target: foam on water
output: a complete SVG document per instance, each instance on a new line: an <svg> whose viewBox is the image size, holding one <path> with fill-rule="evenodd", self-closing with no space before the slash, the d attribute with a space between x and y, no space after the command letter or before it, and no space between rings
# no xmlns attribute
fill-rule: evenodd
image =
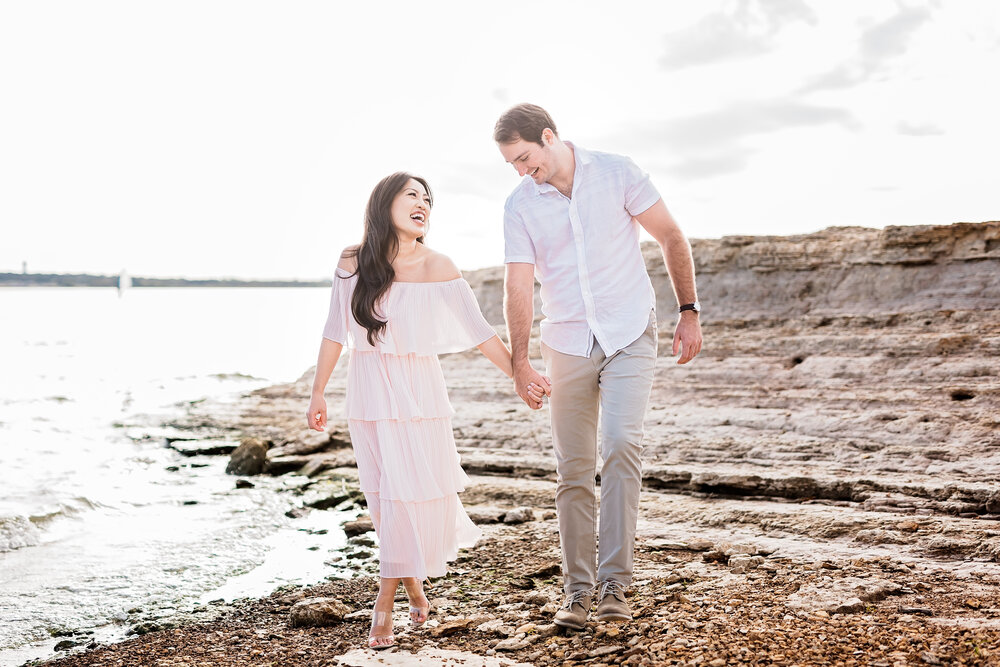
<svg viewBox="0 0 1000 667"><path fill-rule="evenodd" d="M40 532L28 517L20 515L0 515L0 552L10 551L20 548L40 544Z"/></svg>

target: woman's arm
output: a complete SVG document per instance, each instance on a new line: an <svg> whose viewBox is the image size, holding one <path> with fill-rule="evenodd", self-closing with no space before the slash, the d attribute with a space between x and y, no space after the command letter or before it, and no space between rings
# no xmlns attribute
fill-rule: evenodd
<svg viewBox="0 0 1000 667"><path fill-rule="evenodd" d="M327 406L324 396L325 388L342 352L343 344L323 337L319 352L313 384L311 400L307 413L307 420L309 428L319 431L324 431L327 424Z"/></svg>
<svg viewBox="0 0 1000 667"><path fill-rule="evenodd" d="M478 346L479 350L508 377L513 377L512 359L510 351L498 336L495 336ZM533 382L529 382L526 389L529 396L536 404L540 406L545 393L543 388Z"/></svg>
<svg viewBox="0 0 1000 667"><path fill-rule="evenodd" d="M494 336L478 346L478 348L484 355L488 359L495 365L508 377L512 377L512 364L510 351L498 336Z"/></svg>
<svg viewBox="0 0 1000 667"><path fill-rule="evenodd" d="M512 359L510 351L498 336L495 336L478 346L479 350L508 377L513 377ZM545 393L543 388L533 382L529 382L526 388L527 395L540 407Z"/></svg>

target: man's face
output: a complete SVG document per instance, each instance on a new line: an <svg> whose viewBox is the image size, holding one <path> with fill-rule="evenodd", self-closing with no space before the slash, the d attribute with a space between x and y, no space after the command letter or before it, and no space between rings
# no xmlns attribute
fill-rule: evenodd
<svg viewBox="0 0 1000 667"><path fill-rule="evenodd" d="M498 144L501 153L506 161L513 166L520 176L527 174L538 184L545 183L552 175L553 171L551 145L546 140L547 129L542 136L543 145L519 139L515 143L503 144Z"/></svg>

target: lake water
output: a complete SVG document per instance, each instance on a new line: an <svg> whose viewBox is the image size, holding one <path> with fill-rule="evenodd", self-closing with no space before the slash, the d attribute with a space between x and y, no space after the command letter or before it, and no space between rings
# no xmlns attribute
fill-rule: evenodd
<svg viewBox="0 0 1000 667"><path fill-rule="evenodd" d="M60 630L93 630L98 641L120 638L140 611L164 617L216 599L266 594L282 584L313 583L327 576L344 576L323 562L345 542L339 526L348 514L318 511L296 520L284 515L295 503L294 494L274 492L295 483L295 478L255 478L256 488L235 490L234 478L223 473L228 457L184 457L154 441L132 440L136 428L122 428L146 415L167 417L180 412L185 402L207 397L229 401L254 388L296 379L314 362L328 303L327 288L132 288L119 297L114 289L101 288L0 288L0 665L18 665L29 659L50 656Z"/></svg>

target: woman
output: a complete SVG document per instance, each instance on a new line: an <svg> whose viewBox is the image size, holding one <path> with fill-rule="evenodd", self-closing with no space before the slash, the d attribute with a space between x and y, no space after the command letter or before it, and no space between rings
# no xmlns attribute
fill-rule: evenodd
<svg viewBox="0 0 1000 667"><path fill-rule="evenodd" d="M433 199L425 180L400 171L380 181L367 202L362 243L345 250L338 265L307 416L310 428L323 431L328 420L324 389L348 339L354 344L349 363L346 409L361 485L380 544L380 588L374 607L368 646L379 650L393 645L392 612L396 590L402 581L409 599L411 623L418 626L426 620L431 607L422 589L423 580L446 574L446 562L455 559L459 547L474 545L481 533L468 517L457 496L468 480L459 464L450 422L452 412L437 354L476 347L507 376L512 376L510 352L483 317L471 289L451 260L424 245ZM541 401L542 388L531 386L532 396Z"/></svg>

